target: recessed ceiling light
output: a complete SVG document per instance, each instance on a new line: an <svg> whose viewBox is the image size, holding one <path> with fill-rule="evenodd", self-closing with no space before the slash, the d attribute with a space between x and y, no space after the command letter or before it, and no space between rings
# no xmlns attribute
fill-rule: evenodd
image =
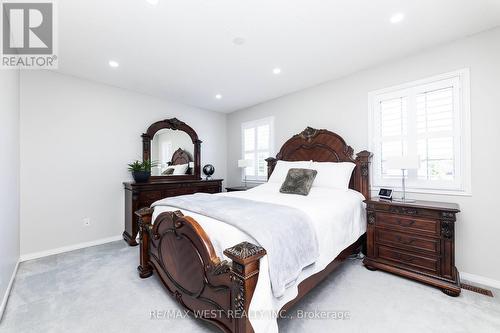
<svg viewBox="0 0 500 333"><path fill-rule="evenodd" d="M279 68L274 68L273 71L274 74L280 74L281 73L281 69Z"/></svg>
<svg viewBox="0 0 500 333"><path fill-rule="evenodd" d="M401 22L405 17L406 16L402 13L396 13L392 15L390 19L390 22L394 24L397 23Z"/></svg>
<svg viewBox="0 0 500 333"><path fill-rule="evenodd" d="M215 97L217 99L222 99L222 95L220 94L216 94Z"/></svg>
<svg viewBox="0 0 500 333"><path fill-rule="evenodd" d="M147 0L148 3L152 5L157 5L159 2L159 0Z"/></svg>
<svg viewBox="0 0 500 333"><path fill-rule="evenodd" d="M113 68L115 68L119 67L119 63L117 61L111 60L109 62L109 66Z"/></svg>

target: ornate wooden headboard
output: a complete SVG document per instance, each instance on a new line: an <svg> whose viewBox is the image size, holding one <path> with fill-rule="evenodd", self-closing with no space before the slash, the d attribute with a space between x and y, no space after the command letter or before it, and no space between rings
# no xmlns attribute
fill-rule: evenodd
<svg viewBox="0 0 500 333"><path fill-rule="evenodd" d="M324 129L316 129L308 127L302 132L294 136L284 143L276 157L277 158L266 158L268 169L268 178L271 175L278 160L291 161L306 161L311 160L319 162L354 162L356 166L351 177L350 183L349 187L363 194L366 199L370 199L369 169L369 165L372 154L366 150L357 153L355 159L353 155L353 149L346 143L342 137L335 133Z"/></svg>
<svg viewBox="0 0 500 333"><path fill-rule="evenodd" d="M192 158L191 158L189 153L180 148L178 148L174 153L172 156L171 160L170 165L176 165L187 164L192 161Z"/></svg>

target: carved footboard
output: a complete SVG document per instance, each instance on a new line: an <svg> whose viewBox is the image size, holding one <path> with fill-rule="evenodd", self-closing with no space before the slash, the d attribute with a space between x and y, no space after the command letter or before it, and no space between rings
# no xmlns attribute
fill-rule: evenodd
<svg viewBox="0 0 500 333"><path fill-rule="evenodd" d="M181 305L191 312L195 317L210 321L226 332L254 332L246 315L256 285L259 271L259 259L267 253L263 248L250 243L244 242L225 250L224 254L232 260L231 265L217 256L210 240L205 232L193 218L183 215L180 211L163 213L158 216L154 224L151 223L153 208L145 208L136 212L139 218L139 228L141 233L140 244L140 263L138 270L141 278L146 278L152 275L154 269L165 286Z"/></svg>

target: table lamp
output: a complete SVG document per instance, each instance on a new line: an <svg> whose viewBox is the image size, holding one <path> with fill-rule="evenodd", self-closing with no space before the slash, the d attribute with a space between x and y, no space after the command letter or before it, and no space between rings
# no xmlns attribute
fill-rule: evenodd
<svg viewBox="0 0 500 333"><path fill-rule="evenodd" d="M415 202L415 200L410 200L406 198L405 178L407 170L412 170L419 169L420 165L420 159L418 155L408 155L404 156L397 156L388 158L385 163L385 169L400 169L402 172L402 185L403 193L401 199L392 199L395 201L408 203Z"/></svg>
<svg viewBox="0 0 500 333"><path fill-rule="evenodd" d="M244 169L244 176L245 188L247 188L247 181L246 168L248 167L252 167L253 165L253 160L243 159L239 160L238 161L238 167Z"/></svg>

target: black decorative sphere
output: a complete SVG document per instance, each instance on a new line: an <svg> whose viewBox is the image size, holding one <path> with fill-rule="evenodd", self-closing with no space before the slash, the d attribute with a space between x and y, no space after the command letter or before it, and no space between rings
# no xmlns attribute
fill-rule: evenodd
<svg viewBox="0 0 500 333"><path fill-rule="evenodd" d="M215 171L215 167L213 165L209 164L208 164L203 167L203 172L206 176L206 178L207 180L211 178Z"/></svg>

